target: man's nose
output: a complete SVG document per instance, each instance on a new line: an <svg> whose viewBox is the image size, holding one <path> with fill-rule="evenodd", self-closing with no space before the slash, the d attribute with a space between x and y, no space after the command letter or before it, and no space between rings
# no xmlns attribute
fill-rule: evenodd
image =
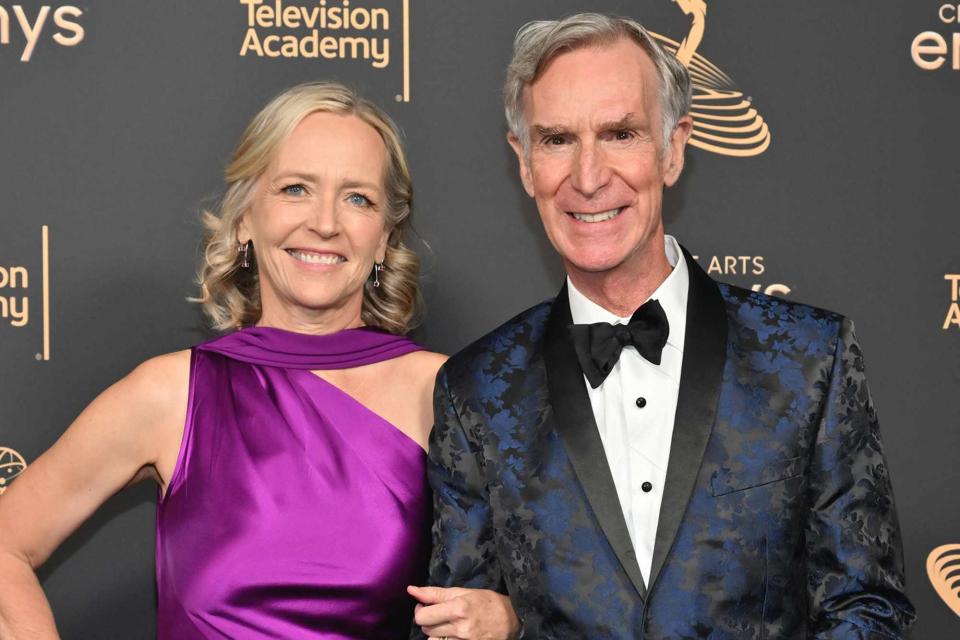
<svg viewBox="0 0 960 640"><path fill-rule="evenodd" d="M582 143L577 150L571 173L571 185L586 198L592 197L602 190L609 182L611 172L605 160L602 150L595 143Z"/></svg>

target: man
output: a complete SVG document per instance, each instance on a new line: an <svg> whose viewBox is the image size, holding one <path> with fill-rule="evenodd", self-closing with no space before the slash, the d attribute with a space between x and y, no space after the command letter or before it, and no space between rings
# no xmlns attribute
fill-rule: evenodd
<svg viewBox="0 0 960 640"><path fill-rule="evenodd" d="M583 13L560 21L530 23L519 32L506 84L506 111L524 188L536 202L546 232L569 276L557 299L530 308L449 360L438 377L429 473L436 497L431 584L459 589L414 590L423 603L416 616L432 636L475 637L454 619L485 599L501 618L490 590L508 594L528 638L900 638L915 616L904 590L901 541L878 428L851 322L835 314L713 282L662 227L662 190L678 181L691 128L689 79L683 66L633 21Z"/></svg>

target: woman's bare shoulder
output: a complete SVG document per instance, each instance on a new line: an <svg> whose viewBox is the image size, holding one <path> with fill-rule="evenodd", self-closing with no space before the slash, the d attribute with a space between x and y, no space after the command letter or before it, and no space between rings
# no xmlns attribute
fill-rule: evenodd
<svg viewBox="0 0 960 640"><path fill-rule="evenodd" d="M410 403L417 416L410 421L416 430L408 433L425 449L434 420L433 413L434 384L438 371L447 359L446 355L428 351L417 351L398 358L396 365L396 378L400 383L397 387L398 392L402 387L404 403Z"/></svg>
<svg viewBox="0 0 960 640"><path fill-rule="evenodd" d="M441 366L445 363L449 356L439 353L424 350L415 352L402 356L403 362L398 364L404 367L409 368L415 375L417 379L429 382L431 386Z"/></svg>
<svg viewBox="0 0 960 640"><path fill-rule="evenodd" d="M104 394L108 399L111 414L122 416L122 428L133 445L152 466L155 472L148 470L164 488L171 475L179 449L187 412L190 382L191 350L184 350L153 357L143 362Z"/></svg>
<svg viewBox="0 0 960 640"><path fill-rule="evenodd" d="M143 362L115 385L113 390L127 401L122 404L128 404L133 409L151 414L160 419L173 416L179 418L188 396L191 354L190 350L183 350L153 357Z"/></svg>

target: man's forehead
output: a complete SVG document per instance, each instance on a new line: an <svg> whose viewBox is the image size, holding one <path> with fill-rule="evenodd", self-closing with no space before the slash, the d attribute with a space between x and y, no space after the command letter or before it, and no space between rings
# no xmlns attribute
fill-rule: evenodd
<svg viewBox="0 0 960 640"><path fill-rule="evenodd" d="M550 56L548 60L541 64L532 83L535 83L545 75L548 75L553 67L569 64L578 60L598 60L611 56L623 56L622 61L631 61L637 64L655 66L652 58L649 53L640 43L633 39L622 35L612 40L603 40L584 43L579 45L561 49Z"/></svg>
<svg viewBox="0 0 960 640"><path fill-rule="evenodd" d="M655 93L647 91L639 83L632 86L616 87L608 86L591 90L586 94L572 89L568 92L532 92L526 95L524 101L527 120L531 127L572 129L577 128L588 128L596 130L645 126L655 115L659 104L655 97Z"/></svg>
<svg viewBox="0 0 960 640"><path fill-rule="evenodd" d="M653 62L639 45L629 40L622 40L615 43L581 48L560 54L549 63L535 81L523 89L524 105L530 123L553 125L563 120L589 120L591 124L620 119L630 112L643 119L647 110L656 109L656 100L651 99L657 92L659 80Z"/></svg>

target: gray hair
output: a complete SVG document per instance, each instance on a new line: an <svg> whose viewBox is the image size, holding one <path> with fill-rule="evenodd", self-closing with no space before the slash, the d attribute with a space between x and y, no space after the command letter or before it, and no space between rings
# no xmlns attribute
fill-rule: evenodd
<svg viewBox="0 0 960 640"><path fill-rule="evenodd" d="M532 21L520 28L515 38L513 57L508 67L504 91L505 112L509 130L520 140L524 150L529 150L529 137L524 116L523 91L536 80L548 62L561 53L592 45L612 43L623 37L635 42L651 57L659 77L659 94L662 116L662 151L666 149L672 133L680 118L689 112L691 101L691 83L687 69L675 56L665 51L642 25L632 19L595 13L581 13L554 21Z"/></svg>

